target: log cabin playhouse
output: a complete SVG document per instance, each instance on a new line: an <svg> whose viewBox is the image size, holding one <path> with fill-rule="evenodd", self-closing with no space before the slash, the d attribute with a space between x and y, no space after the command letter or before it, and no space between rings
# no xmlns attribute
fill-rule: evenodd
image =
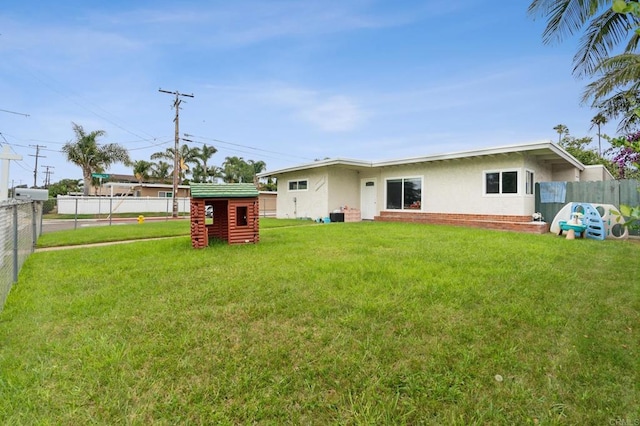
<svg viewBox="0 0 640 426"><path fill-rule="evenodd" d="M193 248L204 248L208 246L210 239L215 238L226 241L230 244L258 243L259 239L259 193L255 186L251 183L223 184L201 183L191 183L190 215L191 219L191 239ZM207 217L207 210L212 211L212 217Z"/></svg>

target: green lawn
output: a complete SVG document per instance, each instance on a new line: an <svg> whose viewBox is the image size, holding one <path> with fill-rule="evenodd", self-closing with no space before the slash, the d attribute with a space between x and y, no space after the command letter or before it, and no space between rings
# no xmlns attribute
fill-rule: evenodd
<svg viewBox="0 0 640 426"><path fill-rule="evenodd" d="M337 424L638 424L640 412L640 243L615 241L569 240L552 235L532 235L439 226L372 222L279 227L263 225L259 245L232 246L218 243L203 250L192 250L188 236L129 244L36 253L27 260L0 316L0 423L5 424Z"/></svg>
<svg viewBox="0 0 640 426"><path fill-rule="evenodd" d="M69 246L128 240L182 236L188 236L190 231L190 221L185 219L163 221L146 221L142 224L124 224L115 222L111 225L102 224L98 226L80 227L71 231L59 231L42 234L37 243L38 248ZM265 229L289 226L311 225L315 223L311 221L289 219L279 220L271 218L260 218L260 228Z"/></svg>

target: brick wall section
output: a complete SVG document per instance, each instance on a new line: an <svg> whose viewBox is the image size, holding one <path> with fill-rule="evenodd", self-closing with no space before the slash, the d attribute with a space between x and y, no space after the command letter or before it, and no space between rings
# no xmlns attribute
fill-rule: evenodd
<svg viewBox="0 0 640 426"><path fill-rule="evenodd" d="M400 222L406 222L449 225L463 226L490 229L523 232L541 234L548 233L550 225L543 222L533 222L531 216L509 215L483 215L461 214L432 213L416 212L393 212L383 211L373 219L377 221Z"/></svg>

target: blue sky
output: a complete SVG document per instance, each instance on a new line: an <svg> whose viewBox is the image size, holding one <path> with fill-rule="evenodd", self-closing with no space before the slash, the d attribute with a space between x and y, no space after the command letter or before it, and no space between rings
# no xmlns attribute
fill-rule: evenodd
<svg viewBox="0 0 640 426"><path fill-rule="evenodd" d="M0 143L8 143L24 160L11 163L10 178L15 184L33 184L35 145L44 145L38 165L38 186L44 182L44 165L53 166L52 182L65 178L81 178L80 168L66 161L60 150L64 143L73 139L72 121L89 131L100 129L108 133L99 141L124 145L134 160L148 160L151 154L173 146L173 98L157 89L193 94L194 99L185 99L180 113L180 134L189 133L193 146L213 145L219 150L210 161L219 166L228 155L266 162L268 171L328 157L382 160L545 140L558 140L553 126L565 123L574 137L592 136L597 145L596 130L588 130L595 111L580 105L580 95L586 83L571 76L572 59L578 39L546 47L541 40L543 20L534 21L525 13L529 2L478 0L381 1L365 0L246 1L145 1L50 1L4 0L0 16L0 109L30 115L25 116L0 111ZM111 168L111 173L131 173L131 169L119 164ZM615 125L608 125L602 132L615 135Z"/></svg>

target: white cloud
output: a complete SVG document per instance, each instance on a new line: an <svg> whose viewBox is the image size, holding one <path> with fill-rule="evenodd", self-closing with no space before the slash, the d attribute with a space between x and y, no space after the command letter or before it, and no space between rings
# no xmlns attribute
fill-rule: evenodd
<svg viewBox="0 0 640 426"><path fill-rule="evenodd" d="M324 131L331 132L341 132L353 130L365 121L365 114L355 103L345 96L332 96L324 100L319 100L312 104L306 106L298 113L300 117Z"/></svg>
<svg viewBox="0 0 640 426"><path fill-rule="evenodd" d="M289 109L290 115L312 125L317 129L326 132L345 132L354 130L366 122L368 114L349 96L338 94L328 95L314 90L294 88L280 85L276 85L257 95L269 103Z"/></svg>

